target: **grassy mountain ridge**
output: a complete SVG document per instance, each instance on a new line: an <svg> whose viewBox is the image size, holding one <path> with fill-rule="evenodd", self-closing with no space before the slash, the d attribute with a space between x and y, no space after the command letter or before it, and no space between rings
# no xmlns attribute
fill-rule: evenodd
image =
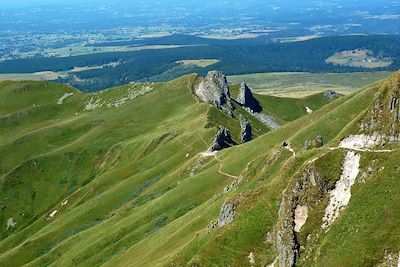
<svg viewBox="0 0 400 267"><path fill-rule="evenodd" d="M50 83L4 82L0 84L0 169L0 196L1 218L0 265L11 266L185 266L263 266L275 261L277 267L288 248L276 240L280 224L291 217L290 208L293 203L308 205L309 216L301 231L293 234L288 226L281 231L284 245L296 240L299 248L298 266L367 266L385 262L385 255L398 256L398 194L396 162L400 156L396 143L389 145L391 152L355 151L362 157L359 177L371 167L369 176L353 187L351 201L327 232L321 230L322 218L329 200L329 192L310 185L308 173L313 172L326 186L327 190L333 190L339 178L346 149L338 148L339 141L356 131L363 115L368 113L385 89L385 83L376 83L361 91L328 102L318 95L299 100L284 99L255 95L265 111L283 124L276 130L260 129L253 141L223 150L208 158L200 154L209 148L219 125L226 125L237 139L241 128L237 120L229 118L210 105L199 101L192 93L198 75L190 75L165 83L127 85L92 94L85 94L69 87ZM209 222L217 220L223 203L233 203L235 207L234 221L222 227L212 228ZM323 137L325 146L304 150L304 141L314 139L319 135ZM298 183L301 187L296 200L291 194ZM16 225L6 230L7 221L12 217ZM74 93L63 100L62 104L57 104L64 93ZM231 95L236 98L238 87L231 86ZM283 141L290 142L292 151L282 146ZM306 105L315 110L307 116ZM396 73L390 79L396 81L400 74ZM285 197L294 199L292 204L286 202ZM252 252L255 264L248 261ZM235 112L242 112L238 105Z"/></svg>

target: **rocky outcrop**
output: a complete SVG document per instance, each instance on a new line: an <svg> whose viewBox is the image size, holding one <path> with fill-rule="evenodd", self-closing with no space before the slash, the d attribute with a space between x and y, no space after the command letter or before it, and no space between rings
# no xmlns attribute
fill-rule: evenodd
<svg viewBox="0 0 400 267"><path fill-rule="evenodd" d="M299 245L296 238L293 225L294 225L293 216L292 211L293 213L294 198L293 194L288 193L284 193L279 210L278 214L280 219L279 220L278 227L275 233L274 244L279 254L278 259L279 266L289 266L287 267L295 266L295 263L299 256Z"/></svg>
<svg viewBox="0 0 400 267"><path fill-rule="evenodd" d="M319 199L322 195L326 195L328 191L327 185L323 177L312 164L305 168L302 172L297 174L294 180L286 189L283 193L281 202L278 213L278 220L272 232L268 233L266 241L274 245L279 255L278 256L277 266L295 266L303 247L298 238L299 234L306 224L309 217L314 215L312 214L314 205L320 205Z"/></svg>
<svg viewBox="0 0 400 267"><path fill-rule="evenodd" d="M226 128L227 127L221 126L214 139L213 144L210 149L211 152L218 151L229 147L235 144L235 143L233 140L230 131Z"/></svg>
<svg viewBox="0 0 400 267"><path fill-rule="evenodd" d="M363 117L359 123L359 135L355 135L360 139L369 139L364 141L372 144L372 140L376 142L372 145L384 145L388 143L400 143L400 72L397 72L388 79L381 87L377 94L377 98ZM352 137L354 140L354 136L349 136Z"/></svg>
<svg viewBox="0 0 400 267"><path fill-rule="evenodd" d="M235 206L234 204L230 202L226 202L222 207L220 213L218 221L218 226L221 227L222 227L229 224L234 220L236 207Z"/></svg>
<svg viewBox="0 0 400 267"><path fill-rule="evenodd" d="M232 104L229 89L228 83L226 77L222 72L218 71L210 71L205 78L200 78L199 84L195 88L194 93L201 101L206 102L212 104L217 108L223 111L227 115L231 117L233 116L233 110L234 108Z"/></svg>
<svg viewBox="0 0 400 267"><path fill-rule="evenodd" d="M325 99L330 100L337 98L340 96L338 93L332 90L328 90L323 93Z"/></svg>
<svg viewBox="0 0 400 267"><path fill-rule="evenodd" d="M322 136L317 136L315 141L316 145L317 148L322 147L324 144Z"/></svg>
<svg viewBox="0 0 400 267"><path fill-rule="evenodd" d="M16 224L16 222L14 222L14 219L12 217L7 220L6 231L10 229L10 228L14 228Z"/></svg>
<svg viewBox="0 0 400 267"><path fill-rule="evenodd" d="M237 102L241 105L249 108L254 112L261 112L262 110L262 108L259 103L254 97L251 91L248 86L244 83L242 83L240 88L239 93L237 97Z"/></svg>
<svg viewBox="0 0 400 267"><path fill-rule="evenodd" d="M324 144L323 137L321 136L317 136L314 141L310 140L306 140L304 143L304 149L307 150L309 149L322 147Z"/></svg>
<svg viewBox="0 0 400 267"><path fill-rule="evenodd" d="M241 136L240 141L242 144L248 142L252 140L252 129L251 125L243 116L239 116L239 118L241 126Z"/></svg>
<svg viewBox="0 0 400 267"><path fill-rule="evenodd" d="M209 223L208 228L211 229L215 229L220 228L231 223L234 219L236 214L236 206L234 203L230 202L225 202L221 208L218 220L214 220Z"/></svg>

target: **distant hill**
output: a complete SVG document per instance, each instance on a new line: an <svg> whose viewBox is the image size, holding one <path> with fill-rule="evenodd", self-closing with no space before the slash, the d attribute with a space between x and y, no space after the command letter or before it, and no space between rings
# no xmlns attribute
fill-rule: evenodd
<svg viewBox="0 0 400 267"><path fill-rule="evenodd" d="M301 42L281 43L268 43L261 37L249 39L233 40L217 40L181 35L174 35L165 37L137 40L127 43L117 43L113 45L133 45L137 46L146 45L191 45L186 47L170 48L148 49L130 52L107 52L67 57L37 57L25 59L8 60L0 63L0 73L30 73L46 71L60 72L58 82L70 84L84 91L96 91L132 82L165 82L187 74L195 72L204 75L209 71L216 69L222 70L228 75L271 72L313 72L317 73L338 72L394 71L400 68L400 36L395 35L351 36L325 37ZM390 60L390 65L372 65L381 67L371 68L355 67L350 64L331 64L328 59L344 51L358 51L357 49L371 52L376 60ZM189 66L179 63L185 60L203 60L212 59L219 63L204 67L193 65ZM70 71L77 67L93 67L77 72ZM97 44L107 46L112 44ZM357 59L363 61L363 57ZM341 60L350 60L346 58Z"/></svg>

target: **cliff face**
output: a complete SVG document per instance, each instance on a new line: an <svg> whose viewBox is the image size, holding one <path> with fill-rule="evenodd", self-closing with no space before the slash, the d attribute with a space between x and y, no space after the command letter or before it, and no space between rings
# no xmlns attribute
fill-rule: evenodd
<svg viewBox="0 0 400 267"><path fill-rule="evenodd" d="M360 120L358 124L360 130L342 141L341 146L347 148L366 149L370 149L376 146L383 146L387 144L400 143L400 71L391 76L375 94L375 100L371 106Z"/></svg>
<svg viewBox="0 0 400 267"><path fill-rule="evenodd" d="M205 78L201 78L200 83L195 88L194 94L202 101L212 104L219 109L229 116L232 116L233 108L230 95L228 83L226 77L222 72L218 71L210 71Z"/></svg>
<svg viewBox="0 0 400 267"><path fill-rule="evenodd" d="M258 113L262 111L262 108L259 103L254 97L251 91L248 86L244 83L242 83L241 86L238 96L236 101L241 105L245 107L250 108L253 112L257 112Z"/></svg>

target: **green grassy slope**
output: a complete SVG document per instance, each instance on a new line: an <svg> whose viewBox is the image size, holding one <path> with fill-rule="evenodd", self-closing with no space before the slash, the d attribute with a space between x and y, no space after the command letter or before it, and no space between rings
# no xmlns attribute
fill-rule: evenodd
<svg viewBox="0 0 400 267"><path fill-rule="evenodd" d="M0 145L0 266L249 266L248 255L253 252L256 266L271 264L279 254L270 238L281 219L278 213L284 191L289 192L296 183L302 183L303 172L311 168L319 172L331 189L339 178L344 150L329 150L357 127L359 118L373 105L381 86L381 82L329 103L318 95L298 100L263 97L257 98L267 111L284 123L282 127L264 134L267 129L261 129L254 141L221 151L214 157L203 157L199 154L209 147L219 124L227 125L237 139L239 132L238 121L229 119L207 104L198 102L191 93L197 75L189 75L167 83L123 86L87 96L67 87L44 83L35 83L40 90L22 90L28 83L0 83L0 95L9 99L17 92L23 91L25 99L21 99L15 107L5 100L0 108ZM302 193L301 200L310 206L310 218L297 237L302 247L297 264L301 266L365 266L376 265L384 260L385 251L396 254L400 250L398 230L398 167L399 152L395 150L389 153L358 152L362 155L361 167L364 172L373 162L375 170L366 182L353 185L351 203L326 234L320 228L322 215L329 197L313 189ZM209 223L218 218L221 207L226 200L236 204L236 214L233 223L218 229L208 229ZM137 92L148 86L154 89L118 107L106 107L131 92ZM325 146L304 151L303 142L319 135L323 137ZM61 109L49 117L46 110L13 117L34 105L39 106L52 106L52 110ZM104 105L92 111L84 111L85 105L95 98ZM239 177L243 180L230 191L225 193L224 188ZM65 92L75 92L61 105L55 104ZM280 145L287 139L292 143L295 154ZM11 216L17 224L6 232L6 222ZM301 113L304 104L316 111L308 115ZM234 97L237 93L237 86L231 89ZM49 215L57 209L55 217Z"/></svg>

